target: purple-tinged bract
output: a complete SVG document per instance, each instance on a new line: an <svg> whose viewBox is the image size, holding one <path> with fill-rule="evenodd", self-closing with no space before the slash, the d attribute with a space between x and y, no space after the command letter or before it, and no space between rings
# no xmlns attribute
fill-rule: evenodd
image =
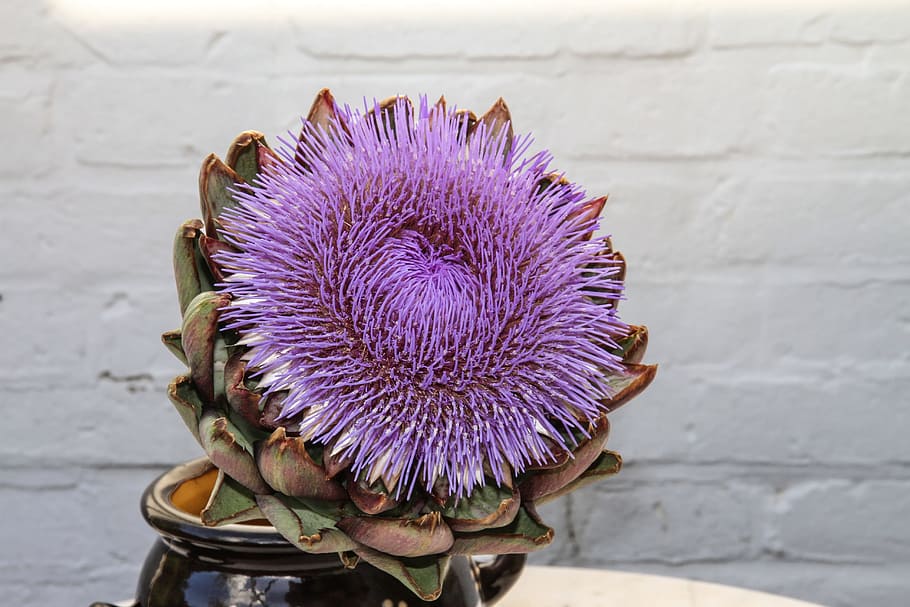
<svg viewBox="0 0 910 607"><path fill-rule="evenodd" d="M568 183L540 186L551 156L545 152L527 156L529 137L509 138L482 123L470 124L461 114L421 101L416 111L403 99L391 107L358 112L342 107L327 130L306 123L299 140L285 144L283 163L274 163L253 185L236 191L238 206L222 214L223 236L237 250L217 254L228 275L224 288L234 299L222 316L250 348L247 356L267 395L282 399L282 419L299 423L300 435L352 459L352 471L368 479L380 479L396 495L409 496L416 485L428 489L443 481L455 495L468 496L477 485L503 481L533 465L551 461L553 445L570 448L602 410L610 391L603 375L623 370L619 359L608 352L628 329L603 300L621 296L616 266L604 261L605 239L589 237L597 226L581 189Z"/></svg>

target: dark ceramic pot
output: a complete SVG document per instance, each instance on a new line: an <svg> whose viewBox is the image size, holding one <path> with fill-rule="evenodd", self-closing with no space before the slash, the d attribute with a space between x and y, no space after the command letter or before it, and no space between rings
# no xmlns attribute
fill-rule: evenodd
<svg viewBox="0 0 910 607"><path fill-rule="evenodd" d="M492 605L515 583L525 563L525 555L502 555L487 563L479 564L466 557L453 557L440 598L433 602L422 601L395 579L363 562L352 569L345 568L336 554L318 555L303 553L287 542L271 526L250 524L205 527L193 511L201 508L209 493L193 497L193 484L205 486L205 478L212 475L211 465L205 458L174 467L151 484L142 496L141 511L146 520L160 535L147 557L139 578L135 601L119 604L131 607L367 607L412 607L422 605L441 607L478 607ZM114 607L107 603L96 603L91 607Z"/></svg>

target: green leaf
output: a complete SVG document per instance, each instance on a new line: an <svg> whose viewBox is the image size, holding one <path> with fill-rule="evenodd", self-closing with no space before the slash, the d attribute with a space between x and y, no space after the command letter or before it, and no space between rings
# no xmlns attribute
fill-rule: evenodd
<svg viewBox="0 0 910 607"><path fill-rule="evenodd" d="M243 352L239 350L229 357L225 364L224 373L225 396L232 410L249 424L254 427L259 425L262 412L260 408L261 400L261 395L249 389L245 381L246 363L242 358Z"/></svg>
<svg viewBox="0 0 910 607"><path fill-rule="evenodd" d="M573 481L558 490L543 497L535 502L535 504L543 504L619 472L622 464L622 459L619 453L608 451L604 451L582 474Z"/></svg>
<svg viewBox="0 0 910 607"><path fill-rule="evenodd" d="M552 540L554 533L552 529L541 522L536 514L526 506L522 506L512 522L505 526L472 533L457 534L448 554L514 554L532 552L540 549L549 544Z"/></svg>
<svg viewBox="0 0 910 607"><path fill-rule="evenodd" d="M648 330L646 326L631 326L629 335L617 341L619 347L611 350L611 353L621 358L625 364L629 364L640 363L645 353L648 342Z"/></svg>
<svg viewBox="0 0 910 607"><path fill-rule="evenodd" d="M538 180L536 185L538 194L542 194L551 188L555 188L558 190L571 190L571 184L564 174L555 172L546 174Z"/></svg>
<svg viewBox="0 0 910 607"><path fill-rule="evenodd" d="M338 117L336 110L334 98L328 88L323 88L317 95L312 105L307 117L307 122L311 123L317 130L323 130L328 131Z"/></svg>
<svg viewBox="0 0 910 607"><path fill-rule="evenodd" d="M201 292L213 290L211 277L208 273L208 267L198 247L198 243L203 224L199 219L185 221L178 229L174 239L173 252L173 265L181 314L184 314L191 301Z"/></svg>
<svg viewBox="0 0 910 607"><path fill-rule="evenodd" d="M223 282L226 275L224 269L215 258L219 253L233 251L237 250L229 244L216 239L205 234L200 234L197 248L206 266L208 273L212 278L212 283L215 284Z"/></svg>
<svg viewBox="0 0 910 607"><path fill-rule="evenodd" d="M203 410L203 404L197 392L189 375L182 375L177 377L169 384L167 393L169 398L193 436L199 440L199 425Z"/></svg>
<svg viewBox="0 0 910 607"><path fill-rule="evenodd" d="M323 465L329 478L333 478L349 467L353 461L353 456L343 456L341 452L335 452L335 441L326 444L323 450Z"/></svg>
<svg viewBox="0 0 910 607"><path fill-rule="evenodd" d="M168 350L184 364L188 364L187 359L182 347L182 334L180 329L167 331L161 335L161 340Z"/></svg>
<svg viewBox="0 0 910 607"><path fill-rule="evenodd" d="M475 133L480 124L484 125L487 140L498 143L501 137L503 140L503 157L507 156L511 150L513 141L513 129L510 112L501 96L480 118L475 126L469 131L469 137Z"/></svg>
<svg viewBox="0 0 910 607"><path fill-rule="evenodd" d="M482 487L476 488L469 497L458 499L450 497L442 509L442 513L451 529L456 532L471 532L493 527L498 527L509 524L517 514L520 503L520 497L518 491L490 483Z"/></svg>
<svg viewBox="0 0 910 607"><path fill-rule="evenodd" d="M658 366L656 365L624 364L624 371L610 375L606 378L613 394L611 398L602 400L601 403L607 411L614 411L639 394L654 380Z"/></svg>
<svg viewBox="0 0 910 607"><path fill-rule="evenodd" d="M596 221L600 216L607 200L607 196L602 196L586 202L567 216L567 221L579 226L590 226L589 230L579 235L579 239L585 241L589 241L594 233L594 226Z"/></svg>
<svg viewBox="0 0 910 607"><path fill-rule="evenodd" d="M348 498L347 492L337 481L329 480L323 467L314 461L306 447L305 441L299 437L288 437L284 428L279 426L267 440L257 444L256 461L263 478L276 491L294 497L314 498L324 500L343 500Z"/></svg>
<svg viewBox="0 0 910 607"><path fill-rule="evenodd" d="M598 254L594 261L589 264L584 275L588 277L596 273L600 273L607 269L611 271L609 276L611 283L587 289L602 295L591 295L592 302L615 310L622 295L622 284L625 277L626 265L624 256L619 252L613 250L611 241L607 239L605 245Z"/></svg>
<svg viewBox="0 0 910 607"><path fill-rule="evenodd" d="M561 467L531 472L519 485L522 500L532 502L559 490L582 474L597 458L601 452L609 434L609 422L604 414L594 422L590 430L590 438L584 440L573 450L573 458Z"/></svg>
<svg viewBox="0 0 910 607"><path fill-rule="evenodd" d="M389 511L398 506L398 501L390 495L381 479L371 483L363 479L356 479L352 472L348 477L346 486L348 494L358 509L367 514L374 515Z"/></svg>
<svg viewBox="0 0 910 607"><path fill-rule="evenodd" d="M199 422L199 436L202 446L209 458L218 468L255 493L266 493L272 491L260 475L252 454L252 447L247 440L225 416L214 410L206 410Z"/></svg>
<svg viewBox="0 0 910 607"><path fill-rule="evenodd" d="M255 131L245 131L238 136L231 145L226 157L226 163L232 169L244 180L248 183L253 183L256 176L260 171L259 156L259 147L268 147L263 134Z"/></svg>
<svg viewBox="0 0 910 607"><path fill-rule="evenodd" d="M191 375L201 395L206 402L213 402L215 398L215 350L219 332L218 321L220 310L230 302L230 295L211 291L204 291L196 296L190 303L185 312L182 330L182 348L186 355Z"/></svg>
<svg viewBox="0 0 910 607"><path fill-rule="evenodd" d="M450 563L450 558L446 556L430 556L419 558L398 558L370 549L361 547L354 550L356 554L369 564L393 576L401 582L424 601L433 601L440 597L444 580Z"/></svg>
<svg viewBox="0 0 910 607"><path fill-rule="evenodd" d="M442 519L440 512L434 512L413 518L388 518L369 516L356 516L343 518L336 525L358 543L391 555L405 557L415 557L446 552L452 545L453 535L451 530Z"/></svg>
<svg viewBox="0 0 910 607"><path fill-rule="evenodd" d="M218 230L220 226L219 218L223 211L236 205L233 194L228 190L246 182L242 177L224 163L215 154L211 154L203 161L199 178L200 202L207 235L212 238L219 238Z"/></svg>
<svg viewBox="0 0 910 607"><path fill-rule="evenodd" d="M206 506L201 513L201 521L208 526L215 526L225 524L259 519L263 517L257 505L254 494L235 480L225 474L223 470L219 470L218 476L212 493Z"/></svg>
<svg viewBox="0 0 910 607"><path fill-rule="evenodd" d="M283 537L301 550L312 553L344 552L356 548L357 544L335 526L337 518L329 515L328 509L315 507L311 501L300 500L279 494L262 494L255 497L262 513Z"/></svg>

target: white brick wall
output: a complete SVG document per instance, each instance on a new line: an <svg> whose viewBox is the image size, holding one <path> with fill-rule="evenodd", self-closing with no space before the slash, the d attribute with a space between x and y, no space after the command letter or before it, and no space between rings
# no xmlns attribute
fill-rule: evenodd
<svg viewBox="0 0 910 607"><path fill-rule="evenodd" d="M197 449L162 393L178 366L157 340L160 332L178 325L169 256L173 229L196 213L196 170L205 153L223 150L237 132L255 127L273 137L294 127L318 88L329 85L343 101L422 91L481 111L502 93L510 104L518 131L532 130L569 174L595 192L611 193L604 220L630 262L626 318L652 327L650 359L663 367L650 391L616 415L612 444L629 462L621 476L547 507L559 539L536 562L600 566L683 575L786 593L834 606L906 605L910 593L910 254L910 7L900 2L660 2L456 3L440 11L404 0L367 7L270 3L194 2L129 3L106 0L3 0L0 5L0 311L3 440L0 444L0 592L9 604L79 604L128 596L151 537L136 513L140 490L163 467L197 455Z"/></svg>

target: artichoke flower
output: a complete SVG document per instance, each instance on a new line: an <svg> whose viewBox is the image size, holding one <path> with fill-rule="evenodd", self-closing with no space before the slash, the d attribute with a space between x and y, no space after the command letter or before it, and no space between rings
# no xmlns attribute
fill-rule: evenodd
<svg viewBox="0 0 910 607"><path fill-rule="evenodd" d="M266 519L293 545L309 553L337 552L349 567L361 559L395 576L426 601L437 597L451 555L532 552L550 543L554 532L538 517L536 506L620 470L621 456L604 448L609 428L607 415L643 390L652 381L657 367L640 364L648 341L647 328L624 324L617 315L626 263L607 238L594 236L606 197L591 198L560 174L549 171L549 153L528 154L531 138L513 133L509 111L501 99L479 118L467 111L395 97L359 111L337 104L328 90L320 91L298 135L272 150L261 133L248 131L236 138L223 161L213 154L204 160L199 179L202 217L182 224L174 240L174 266L183 327L163 334L164 343L190 370L169 385L169 398L220 474L201 518L207 526Z"/></svg>

